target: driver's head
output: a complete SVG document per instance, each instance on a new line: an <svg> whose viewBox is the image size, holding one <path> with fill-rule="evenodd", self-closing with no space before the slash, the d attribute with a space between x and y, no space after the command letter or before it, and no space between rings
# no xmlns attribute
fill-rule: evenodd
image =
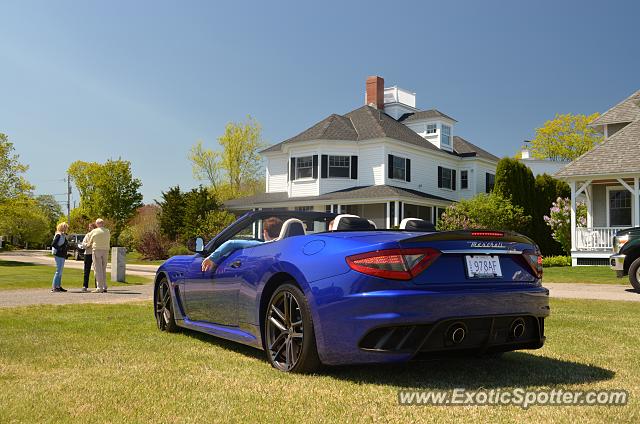
<svg viewBox="0 0 640 424"><path fill-rule="evenodd" d="M283 223L281 219L275 217L271 217L263 220L263 235L264 239L268 241L276 239L280 234Z"/></svg>

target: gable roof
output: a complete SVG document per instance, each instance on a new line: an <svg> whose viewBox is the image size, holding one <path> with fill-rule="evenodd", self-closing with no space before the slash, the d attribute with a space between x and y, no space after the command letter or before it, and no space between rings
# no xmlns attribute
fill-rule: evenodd
<svg viewBox="0 0 640 424"><path fill-rule="evenodd" d="M445 118L457 123L457 121L451 117L435 109L429 109L431 110L420 111L413 113L406 113L401 116L398 120L399 122L408 123L422 120L426 119L441 118Z"/></svg>
<svg viewBox="0 0 640 424"><path fill-rule="evenodd" d="M450 152L440 149L419 135L404 124L396 120L381 110L365 105L344 115L333 114L293 137L264 149L259 153L278 152L286 145L304 141L321 140L361 141L386 137L433 151L448 153ZM453 136L454 155L464 157L475 156L498 161L497 157L459 137Z"/></svg>
<svg viewBox="0 0 640 424"><path fill-rule="evenodd" d="M611 108L592 122L591 121L591 126L629 122L640 120L640 89L621 102Z"/></svg>
<svg viewBox="0 0 640 424"><path fill-rule="evenodd" d="M582 155L555 174L556 177L571 177L597 175L618 174L624 171L626 173L640 173L640 119L629 124L609 138L603 143Z"/></svg>

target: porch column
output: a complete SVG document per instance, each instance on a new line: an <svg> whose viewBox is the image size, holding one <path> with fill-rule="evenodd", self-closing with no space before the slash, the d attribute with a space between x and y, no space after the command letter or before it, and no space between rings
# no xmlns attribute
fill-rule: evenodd
<svg viewBox="0 0 640 424"><path fill-rule="evenodd" d="M634 215L634 222L633 226L640 226L640 178L635 176L634 181L634 191L633 195Z"/></svg>
<svg viewBox="0 0 640 424"><path fill-rule="evenodd" d="M586 204L587 210L587 218L586 227L588 228L592 228L593 226L593 208L592 189L592 185L590 185L585 189L585 193L587 200Z"/></svg>
<svg viewBox="0 0 640 424"><path fill-rule="evenodd" d="M570 207L570 218L571 240L571 252L576 250L576 191L576 182L571 180L570 185L571 194Z"/></svg>
<svg viewBox="0 0 640 424"><path fill-rule="evenodd" d="M400 207L399 203L401 202L397 201L395 202L394 203L394 216L393 225L397 227L399 224Z"/></svg>
<svg viewBox="0 0 640 424"><path fill-rule="evenodd" d="M390 219L391 213L391 202L386 202L386 206L385 221L386 219L385 225L387 229L391 228L391 223Z"/></svg>

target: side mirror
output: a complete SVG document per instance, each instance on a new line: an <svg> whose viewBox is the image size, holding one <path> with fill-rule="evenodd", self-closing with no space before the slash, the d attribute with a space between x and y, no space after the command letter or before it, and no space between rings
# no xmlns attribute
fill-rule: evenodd
<svg viewBox="0 0 640 424"><path fill-rule="evenodd" d="M198 253L202 253L204 250L204 241L202 237L197 237L195 241L195 252Z"/></svg>

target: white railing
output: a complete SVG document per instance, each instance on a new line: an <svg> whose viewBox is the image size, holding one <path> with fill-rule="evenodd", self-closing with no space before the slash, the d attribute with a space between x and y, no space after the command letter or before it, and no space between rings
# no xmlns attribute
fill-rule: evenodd
<svg viewBox="0 0 640 424"><path fill-rule="evenodd" d="M617 231L621 229L621 227L578 227L576 230L576 246L577 250L584 250L588 251L597 250L613 250L613 238Z"/></svg>

